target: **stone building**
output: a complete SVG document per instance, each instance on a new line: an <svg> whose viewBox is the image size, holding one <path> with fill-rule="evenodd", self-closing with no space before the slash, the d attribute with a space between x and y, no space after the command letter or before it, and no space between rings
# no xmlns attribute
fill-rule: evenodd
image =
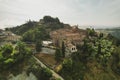
<svg viewBox="0 0 120 80"><path fill-rule="evenodd" d="M66 45L65 52L66 52L65 56L68 57L66 56L71 56L71 53L77 52L77 50L76 46L70 43Z"/></svg>
<svg viewBox="0 0 120 80"><path fill-rule="evenodd" d="M63 41L66 43L68 42L74 44L74 45L81 44L83 39L86 37L86 31L81 29L77 29L79 28L75 26L76 27L65 28L54 31L50 33L50 37L52 38L52 41L55 46L61 47L62 40Z"/></svg>
<svg viewBox="0 0 120 80"><path fill-rule="evenodd" d="M76 46L76 45L84 43L83 42L83 40L86 36L86 31L81 29L77 29L79 28L76 26L73 27L60 29L58 30L56 30L50 33L50 36L54 45L54 46L61 47L62 47L62 44L63 40L66 48L66 52L69 53L66 55L71 55L69 54L77 51Z"/></svg>

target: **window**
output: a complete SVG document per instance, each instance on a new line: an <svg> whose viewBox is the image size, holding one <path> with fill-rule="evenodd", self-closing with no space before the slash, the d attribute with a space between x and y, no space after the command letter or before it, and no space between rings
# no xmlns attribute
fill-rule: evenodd
<svg viewBox="0 0 120 80"><path fill-rule="evenodd" d="M71 49L74 50L74 48Z"/></svg>

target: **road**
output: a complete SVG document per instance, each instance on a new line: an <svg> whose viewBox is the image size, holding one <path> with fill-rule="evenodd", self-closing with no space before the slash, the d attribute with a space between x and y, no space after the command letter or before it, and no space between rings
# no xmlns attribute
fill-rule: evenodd
<svg viewBox="0 0 120 80"><path fill-rule="evenodd" d="M55 50L50 48L43 47L41 53L50 54L54 54L55 52Z"/></svg>
<svg viewBox="0 0 120 80"><path fill-rule="evenodd" d="M49 68L55 78L60 78L58 79L64 80L61 76L51 69ZM48 68L47 66L34 56L33 57L36 61L40 63L41 67Z"/></svg>

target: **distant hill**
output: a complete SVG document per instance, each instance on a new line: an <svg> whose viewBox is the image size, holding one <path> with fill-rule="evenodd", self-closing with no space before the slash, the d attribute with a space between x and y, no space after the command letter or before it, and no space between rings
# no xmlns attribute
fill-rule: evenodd
<svg viewBox="0 0 120 80"><path fill-rule="evenodd" d="M32 21L30 20L24 24L22 24L22 25L10 28L6 28L6 30L12 31L14 33L18 35L22 36L23 40L23 41L28 42L36 42L36 40L46 40L50 39L49 33L54 30L62 28L68 28L71 26L69 24L65 24L61 22L60 21L58 18L54 18L50 16L44 16L42 20L41 18L40 21L36 22L38 21Z"/></svg>
<svg viewBox="0 0 120 80"><path fill-rule="evenodd" d="M110 34L116 38L120 40L120 27L118 28L111 29L112 32Z"/></svg>
<svg viewBox="0 0 120 80"><path fill-rule="evenodd" d="M21 35L25 33L27 31L31 29L35 28L35 25L36 27L38 22L33 21L29 20L29 21L21 25L10 28L6 28L6 30L9 30L16 34Z"/></svg>
<svg viewBox="0 0 120 80"><path fill-rule="evenodd" d="M30 30L37 29L35 28L43 27L48 30L53 30L65 27L66 26L70 26L66 24L64 24L61 22L60 21L58 18L54 18L50 16L44 16L42 20L41 18L40 21L36 22L38 21L33 21L29 20L29 21L21 25L10 28L6 28L6 30L9 30L16 34L21 35L22 35L26 32Z"/></svg>
<svg viewBox="0 0 120 80"><path fill-rule="evenodd" d="M102 29L98 29L96 30L104 33L110 34L114 37L120 40L120 27L114 27L116 28L110 28Z"/></svg>

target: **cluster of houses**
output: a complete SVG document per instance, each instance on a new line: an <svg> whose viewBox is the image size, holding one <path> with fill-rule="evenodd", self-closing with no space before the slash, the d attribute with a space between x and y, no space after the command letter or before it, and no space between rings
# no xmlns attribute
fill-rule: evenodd
<svg viewBox="0 0 120 80"><path fill-rule="evenodd" d="M64 56L70 56L72 52L73 53L77 51L77 50L76 46L82 44L83 44L83 40L86 36L87 32L84 30L78 28L78 26L73 26L75 27L69 27L60 29L50 32L51 41L43 41L42 44L44 47L47 47L51 44L53 44L53 46L59 47L61 48L62 47L62 43L64 42L66 55ZM11 42L15 42L21 39L21 37L17 35L16 35L9 31L5 31L0 29L0 45L4 42L8 42L6 43Z"/></svg>
<svg viewBox="0 0 120 80"><path fill-rule="evenodd" d="M50 36L52 40L54 46L61 47L62 47L62 42L64 42L66 54L65 56L70 56L71 54L72 53L77 51L77 50L76 46L82 44L83 44L83 40L86 36L86 31L81 29L78 29L78 26L75 26L73 27L60 29L53 31L50 33Z"/></svg>
<svg viewBox="0 0 120 80"><path fill-rule="evenodd" d="M5 43L9 43L16 42L21 39L21 37L12 33L13 32L7 31L0 29L0 45L3 45Z"/></svg>

